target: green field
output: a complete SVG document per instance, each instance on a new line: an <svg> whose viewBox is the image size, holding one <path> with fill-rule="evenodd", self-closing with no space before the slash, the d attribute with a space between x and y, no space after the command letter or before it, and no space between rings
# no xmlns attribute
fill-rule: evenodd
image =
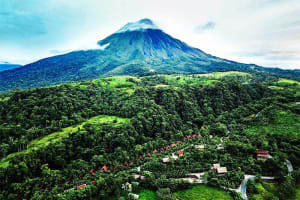
<svg viewBox="0 0 300 200"><path fill-rule="evenodd" d="M252 75L247 73L234 71L230 71L226 72L216 72L204 74L184 75L161 75L164 76L166 78L167 82L171 85L178 85L191 84L195 84L212 85L212 84L220 82L219 78L220 79L221 79L225 77L240 77L245 81L249 80L250 79Z"/></svg>
<svg viewBox="0 0 300 200"><path fill-rule="evenodd" d="M156 198L156 193L153 191L147 189L143 189L138 195L139 195L139 200L155 200Z"/></svg>
<svg viewBox="0 0 300 200"><path fill-rule="evenodd" d="M137 82L138 82L141 80L136 77L132 76L115 76L113 77L109 77L96 79L91 82L96 83L97 83L101 85L101 86L117 88L131 87L135 86L135 83L128 80L131 79Z"/></svg>
<svg viewBox="0 0 300 200"><path fill-rule="evenodd" d="M280 78L282 79L278 79L280 80L275 83L279 85L285 86L296 85L294 86L300 87L300 82L293 80L286 79Z"/></svg>
<svg viewBox="0 0 300 200"><path fill-rule="evenodd" d="M6 157L1 160L0 163L0 167L7 167L11 158L17 155L29 153L34 150L36 150L51 143L54 143L69 135L70 133L75 132L79 129L83 128L84 125L88 123L91 124L100 124L113 123L115 119L117 123L114 123L116 126L128 121L130 120L127 118L121 118L116 116L100 115L95 117L91 118L84 122L78 125L76 125L64 128L60 131L56 132L53 133L38 139L36 139L30 142L27 149L22 151L10 154Z"/></svg>
<svg viewBox="0 0 300 200"><path fill-rule="evenodd" d="M190 189L188 189L176 192L175 195L175 196L181 200L232 200L233 198L227 193L223 190L218 188L209 187L204 185L197 185Z"/></svg>
<svg viewBox="0 0 300 200"><path fill-rule="evenodd" d="M274 119L275 120L271 122L269 121L263 122L265 121L260 121L254 124L248 126L248 127L245 131L246 133L251 134L263 134L267 133L276 134L288 134L299 135L300 133L300 115L295 114L288 110L276 110L271 114Z"/></svg>

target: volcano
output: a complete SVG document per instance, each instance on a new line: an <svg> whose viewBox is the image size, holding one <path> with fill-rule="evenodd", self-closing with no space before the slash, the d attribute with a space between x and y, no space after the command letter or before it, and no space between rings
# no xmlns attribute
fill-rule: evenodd
<svg viewBox="0 0 300 200"><path fill-rule="evenodd" d="M0 91L6 91L15 88L30 88L57 84L65 82L91 79L103 76L144 74L155 73L204 73L208 72L233 70L246 71L250 69L249 65L219 58L206 53L199 49L194 48L179 40L169 35L159 28L149 19L143 19L136 22L132 22L127 24L116 32L104 39L98 42L99 48L91 50L71 52L63 55L55 56L43 59L16 69L0 72ZM252 64L251 68L262 69Z"/></svg>

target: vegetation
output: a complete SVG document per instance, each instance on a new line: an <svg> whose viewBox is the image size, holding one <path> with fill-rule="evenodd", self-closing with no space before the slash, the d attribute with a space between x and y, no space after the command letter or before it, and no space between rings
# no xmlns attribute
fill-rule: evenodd
<svg viewBox="0 0 300 200"><path fill-rule="evenodd" d="M176 197L181 199L182 200L208 200L212 199L217 200L229 200L233 199L230 195L223 190L218 188L209 187L204 185L197 185L199 186L195 186L190 189L188 189L176 192L175 195Z"/></svg>
<svg viewBox="0 0 300 200"><path fill-rule="evenodd" d="M75 82L54 86L21 91L17 90L1 94L0 111L0 199L61 199L107 199L112 196L118 199L128 198L128 193L139 193L142 198L168 199L180 198L191 199L199 196L208 199L214 194L214 199L235 199L218 187L238 188L245 174L259 174L277 177L272 190L264 183L255 183L252 187L253 196L268 192L280 199L293 192L300 176L297 170L300 166L300 145L299 125L300 105L295 103L300 101L297 84L278 84L279 78L261 73L251 74L236 72L221 72L209 74L177 75L154 75L142 77L124 76L101 78L89 81ZM206 185L192 186L182 178L189 177L191 173L205 172L203 179ZM256 159L256 149L266 149L273 158L262 161ZM221 176L210 167L217 163L226 168L228 172ZM290 160L296 170L291 176L287 176L286 158ZM162 159L173 155L177 155L179 159L170 158L170 162L163 164ZM129 192L124 189L125 183L131 183L133 192ZM204 145L204 149L199 150L198 145ZM279 91L271 87L283 87Z"/></svg>
<svg viewBox="0 0 300 200"><path fill-rule="evenodd" d="M142 200L156 200L156 196L155 192L152 191L147 189L145 189L141 191L138 195L139 195L139 199Z"/></svg>

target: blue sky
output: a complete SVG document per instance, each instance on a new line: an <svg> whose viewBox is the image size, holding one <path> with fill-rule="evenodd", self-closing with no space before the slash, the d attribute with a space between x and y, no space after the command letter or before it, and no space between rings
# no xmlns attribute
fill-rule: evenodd
<svg viewBox="0 0 300 200"><path fill-rule="evenodd" d="M153 19L158 26L171 35L195 47L217 56L242 62L259 64L264 66L300 69L300 4L298 0L214 0L207 1L203 0L110 0L0 0L0 63L5 62L26 64L42 58L80 49L96 48L96 42L116 31L128 22L138 20L145 17Z"/></svg>

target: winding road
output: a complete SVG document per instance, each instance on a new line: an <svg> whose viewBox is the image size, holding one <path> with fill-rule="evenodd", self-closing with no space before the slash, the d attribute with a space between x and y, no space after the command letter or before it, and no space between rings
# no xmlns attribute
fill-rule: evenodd
<svg viewBox="0 0 300 200"><path fill-rule="evenodd" d="M241 194L243 199L246 200L248 199L247 195L246 190L247 183L249 179L254 180L255 178L255 176L253 175L244 175L244 179L238 189L231 189L229 190L235 191ZM290 161L288 160L286 160L286 164L288 169L288 175L290 175L293 170L293 167ZM261 179L264 180L273 180L276 178L274 177L262 176Z"/></svg>

